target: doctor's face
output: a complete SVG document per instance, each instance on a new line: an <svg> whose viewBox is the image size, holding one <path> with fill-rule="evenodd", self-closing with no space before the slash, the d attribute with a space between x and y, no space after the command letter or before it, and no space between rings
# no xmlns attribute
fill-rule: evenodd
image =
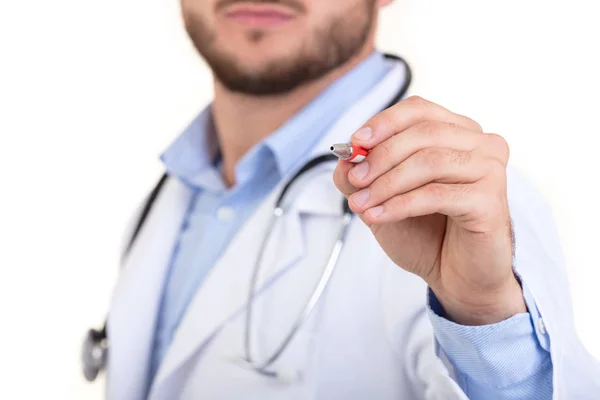
<svg viewBox="0 0 600 400"><path fill-rule="evenodd" d="M182 9L185 25L193 44L210 66L217 80L231 91L257 95L277 94L287 92L306 82L319 78L343 64L363 49L371 42L378 8L389 1L374 0L182 0Z"/></svg>

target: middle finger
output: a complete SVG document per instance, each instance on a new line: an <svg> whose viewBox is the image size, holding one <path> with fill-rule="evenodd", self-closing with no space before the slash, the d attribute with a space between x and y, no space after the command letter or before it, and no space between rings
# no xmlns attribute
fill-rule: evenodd
<svg viewBox="0 0 600 400"><path fill-rule="evenodd" d="M393 136L372 149L364 161L356 165L349 171L348 178L350 185L359 188L367 187L376 179L404 161L417 152L426 148L447 148L462 151L471 151L480 146L485 138L485 134L470 131L463 127L458 125L435 121L427 121L413 126L404 131Z"/></svg>
<svg viewBox="0 0 600 400"><path fill-rule="evenodd" d="M468 184L476 182L485 176L487 169L487 159L476 152L464 152L451 149L437 148L429 148L417 152L402 163L378 178L370 186L350 195L349 203L353 211L361 213L370 208L378 205L395 196L409 192L432 182L452 184Z"/></svg>

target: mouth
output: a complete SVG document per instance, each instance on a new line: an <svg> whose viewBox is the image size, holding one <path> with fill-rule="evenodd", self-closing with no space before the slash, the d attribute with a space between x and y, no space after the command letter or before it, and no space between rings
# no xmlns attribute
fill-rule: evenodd
<svg viewBox="0 0 600 400"><path fill-rule="evenodd" d="M226 8L225 13L226 18L234 22L245 26L257 28L268 28L282 25L296 17L297 12L289 7L276 4L254 4L249 2L247 3L239 3Z"/></svg>

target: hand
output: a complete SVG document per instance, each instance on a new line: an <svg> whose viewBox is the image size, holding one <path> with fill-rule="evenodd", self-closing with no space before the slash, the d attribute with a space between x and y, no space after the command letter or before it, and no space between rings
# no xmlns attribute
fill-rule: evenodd
<svg viewBox="0 0 600 400"><path fill-rule="evenodd" d="M509 156L508 145L502 137L494 134L485 134L478 123L418 97L411 97L374 116L352 138L352 142L371 151L360 165L340 160L334 174L335 185L349 200L349 205L371 229L378 242L392 261L402 268L423 278L434 292L449 319L464 325L479 325L495 323L526 310L521 289L512 271L513 246L512 231L507 199L506 168Z"/></svg>

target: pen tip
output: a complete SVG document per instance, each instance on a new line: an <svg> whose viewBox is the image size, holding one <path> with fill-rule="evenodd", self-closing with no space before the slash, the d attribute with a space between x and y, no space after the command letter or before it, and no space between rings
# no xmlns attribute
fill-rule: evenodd
<svg viewBox="0 0 600 400"><path fill-rule="evenodd" d="M348 144L335 144L331 146L330 147L330 151L335 155L343 160L345 160L349 159L352 155L352 146Z"/></svg>

